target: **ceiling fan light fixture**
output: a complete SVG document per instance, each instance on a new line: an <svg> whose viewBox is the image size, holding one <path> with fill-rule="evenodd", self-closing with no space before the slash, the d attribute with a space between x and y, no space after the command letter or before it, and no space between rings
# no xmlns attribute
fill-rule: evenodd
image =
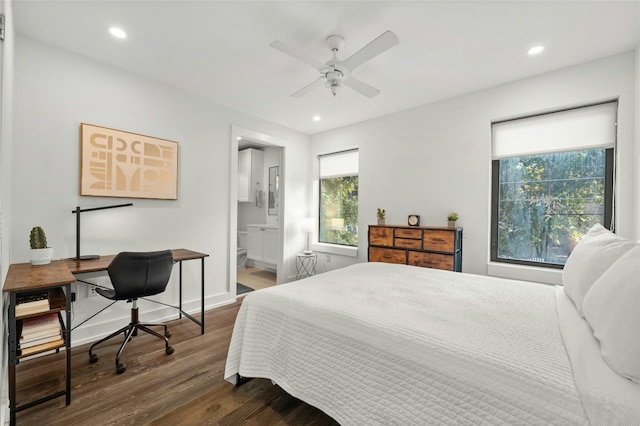
<svg viewBox="0 0 640 426"><path fill-rule="evenodd" d="M334 69L333 71L328 71L325 75L327 82L329 86L338 85L340 85L344 77L342 72Z"/></svg>

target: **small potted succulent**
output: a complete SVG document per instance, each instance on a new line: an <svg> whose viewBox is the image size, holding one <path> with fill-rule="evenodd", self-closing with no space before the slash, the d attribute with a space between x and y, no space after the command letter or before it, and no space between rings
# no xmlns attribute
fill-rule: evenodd
<svg viewBox="0 0 640 426"><path fill-rule="evenodd" d="M40 265L49 264L53 257L53 248L47 246L46 234L41 226L34 226L30 233L30 259L32 265Z"/></svg>
<svg viewBox="0 0 640 426"><path fill-rule="evenodd" d="M384 209L378 208L377 209L377 221L378 225L383 225L385 224L386 212Z"/></svg>
<svg viewBox="0 0 640 426"><path fill-rule="evenodd" d="M448 223L448 227L451 228L455 228L456 226L456 222L459 218L459 216L457 213L453 212L451 212L447 217Z"/></svg>

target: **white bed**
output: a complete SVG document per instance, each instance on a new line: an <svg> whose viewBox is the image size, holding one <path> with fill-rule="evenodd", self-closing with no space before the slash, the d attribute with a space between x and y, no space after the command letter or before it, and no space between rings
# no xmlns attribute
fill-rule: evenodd
<svg viewBox="0 0 640 426"><path fill-rule="evenodd" d="M377 263L361 263L292 283L250 293L245 297L236 320L226 365L225 378L234 383L237 376L270 379L292 395L322 410L343 425L418 425L435 424L458 425L583 425L640 424L640 386L614 373L600 357L598 345L589 327L560 287L400 265Z"/></svg>

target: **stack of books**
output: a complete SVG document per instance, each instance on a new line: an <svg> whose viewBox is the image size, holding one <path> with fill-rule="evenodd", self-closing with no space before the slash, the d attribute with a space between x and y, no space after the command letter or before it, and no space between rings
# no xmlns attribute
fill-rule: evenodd
<svg viewBox="0 0 640 426"><path fill-rule="evenodd" d="M15 310L16 316L23 316L50 311L50 306L48 292L43 292L24 294L18 296L16 302L16 306Z"/></svg>
<svg viewBox="0 0 640 426"><path fill-rule="evenodd" d="M64 344L59 316L57 312L50 313L34 317L26 318L21 321L21 328L19 346L19 355L26 356L41 351L58 347Z"/></svg>

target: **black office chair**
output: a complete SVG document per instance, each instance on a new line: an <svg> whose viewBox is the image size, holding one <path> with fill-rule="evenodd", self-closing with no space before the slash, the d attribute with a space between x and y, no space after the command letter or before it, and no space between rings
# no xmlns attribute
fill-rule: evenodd
<svg viewBox="0 0 640 426"><path fill-rule="evenodd" d="M165 354L170 355L175 351L169 344L168 338L172 335L166 325L161 323L139 323L138 315L137 298L163 293L170 279L173 263L173 258L170 250L150 252L121 252L112 260L107 269L113 289L96 288L96 292L102 296L114 301L125 300L133 303L131 310L131 322L126 326L104 338L92 344L89 350L90 363L96 363L100 357L92 352L94 347L124 332L124 340L118 352L115 360L117 373L121 375L126 369L126 364L120 362L120 356L126 344L136 335L138 330L144 331L165 341ZM147 327L160 326L164 327L164 336Z"/></svg>

